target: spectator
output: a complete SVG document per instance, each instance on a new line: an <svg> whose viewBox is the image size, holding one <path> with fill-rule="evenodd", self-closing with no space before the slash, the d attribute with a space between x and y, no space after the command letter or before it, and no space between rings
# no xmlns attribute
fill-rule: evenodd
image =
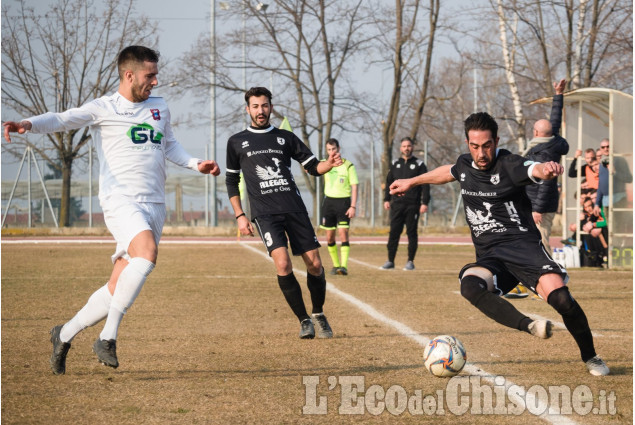
<svg viewBox="0 0 635 425"><path fill-rule="evenodd" d="M632 182L632 175L629 166L623 157L613 156L614 167L610 166L609 151L610 146L609 139L604 138L600 144L600 150L604 151L600 164L599 159L598 188L595 203L596 214L603 206L606 214L606 209L611 206L609 203L609 174L613 174L613 205L620 207L626 206L627 201L626 190L626 184Z"/></svg>
<svg viewBox="0 0 635 425"><path fill-rule="evenodd" d="M587 187L596 191L598 190L599 174L599 170L596 166L598 165L595 149L589 148L584 151L586 163L582 165L581 172L581 176L586 179ZM577 177L577 159L582 155L582 151L578 149L568 171L568 175L571 179Z"/></svg>
<svg viewBox="0 0 635 425"><path fill-rule="evenodd" d="M528 143L531 147L525 156L536 162L561 162L561 156L567 154L569 150L569 146L566 140L559 135L562 117L563 97L566 80L563 79L553 84L555 92L549 121L542 119L535 123L533 129L533 139ZM557 179L547 180L540 185L526 185L526 192L532 204L532 215L535 223L541 234L543 244L548 253L552 253L549 241L553 220L559 205L559 195Z"/></svg>

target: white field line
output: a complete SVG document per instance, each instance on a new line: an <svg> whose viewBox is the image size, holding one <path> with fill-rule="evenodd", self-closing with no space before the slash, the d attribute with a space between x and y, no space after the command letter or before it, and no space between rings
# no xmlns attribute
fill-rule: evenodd
<svg viewBox="0 0 635 425"><path fill-rule="evenodd" d="M547 320L551 321L554 326L558 328L566 330L566 327L564 323L559 321L548 318L538 315L534 313L528 313L519 309L518 309L521 313L525 315L534 319L541 320ZM592 331L592 335L595 337L603 337L604 335ZM460 297L460 291L452 291L453 293L459 295ZM543 303L545 301L539 300ZM530 297L532 293L530 291Z"/></svg>
<svg viewBox="0 0 635 425"><path fill-rule="evenodd" d="M360 300L352 295L338 289L331 283L327 281L327 290L333 294L353 305L372 318L396 330L405 337L412 340L424 348L432 338L420 334L404 324L383 314L370 305ZM513 402L522 405L531 403L536 409L547 413L549 406L547 401L543 400L536 400L531 393L526 395L526 400L513 392L505 391ZM463 369L471 375L477 375L493 385L496 385L495 380L496 376L468 362ZM538 417L554 425L574 425L578 423L562 415L551 415L544 413ZM269 261L272 261L268 254L251 246L243 245L248 249L262 256ZM506 390L510 387L517 385L505 378L505 384ZM295 269L294 272L305 277L307 272Z"/></svg>

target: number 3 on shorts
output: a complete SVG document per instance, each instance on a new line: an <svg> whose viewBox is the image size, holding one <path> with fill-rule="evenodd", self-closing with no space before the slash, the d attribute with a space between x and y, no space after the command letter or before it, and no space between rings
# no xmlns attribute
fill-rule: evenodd
<svg viewBox="0 0 635 425"><path fill-rule="evenodd" d="M273 242L270 232L266 232L264 235L264 239L265 239L266 246L271 246Z"/></svg>

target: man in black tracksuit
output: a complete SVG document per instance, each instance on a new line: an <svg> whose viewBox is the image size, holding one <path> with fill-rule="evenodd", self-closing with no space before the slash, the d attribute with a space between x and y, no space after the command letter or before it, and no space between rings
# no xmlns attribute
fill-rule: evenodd
<svg viewBox="0 0 635 425"><path fill-rule="evenodd" d="M426 173L427 169L423 161L413 156L413 142L411 138L406 137L401 140L400 151L402 156L393 162L386 178L384 201L384 208L390 211L390 232L387 246L388 252L388 260L381 268L385 270L394 269L394 262L404 224L406 225L408 240L408 260L403 270L414 270L414 260L418 245L418 221L420 214L427 212L430 199L430 189L428 184L419 186L402 196L391 196L389 189L394 180L411 178Z"/></svg>
<svg viewBox="0 0 635 425"><path fill-rule="evenodd" d="M533 130L533 138L529 143L530 148L525 156L536 162L560 162L562 155L567 155L569 148L568 142L559 134L561 125L563 102L563 94L566 83L564 79L554 84L555 93L553 100L549 121L542 119L535 122ZM557 184L557 179L547 180L540 185L526 185L526 192L531 202L533 219L541 234L543 244L548 253L552 254L549 240L553 220L558 208L560 195Z"/></svg>

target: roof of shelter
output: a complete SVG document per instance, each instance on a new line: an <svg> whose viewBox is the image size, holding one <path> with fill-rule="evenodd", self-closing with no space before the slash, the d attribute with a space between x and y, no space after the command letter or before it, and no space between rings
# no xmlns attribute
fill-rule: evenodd
<svg viewBox="0 0 635 425"><path fill-rule="evenodd" d="M564 93L564 101L565 105L582 101L586 103L608 103L610 94L621 96L627 99L633 100L633 96L631 95L617 90L605 88L583 88ZM553 101L553 97L549 96L534 100L535 101L530 102L531 105L550 103Z"/></svg>

